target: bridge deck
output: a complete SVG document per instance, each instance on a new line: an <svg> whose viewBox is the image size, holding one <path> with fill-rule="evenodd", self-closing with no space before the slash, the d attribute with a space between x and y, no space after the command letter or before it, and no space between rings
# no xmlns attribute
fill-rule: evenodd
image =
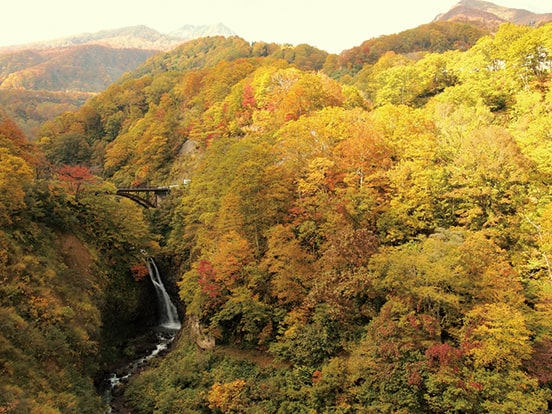
<svg viewBox="0 0 552 414"><path fill-rule="evenodd" d="M116 194L130 199L143 206L147 208L156 208L158 205L159 197L167 195L170 191L173 186L161 186L159 187L122 187L118 188ZM138 195L137 193L145 193L145 196Z"/></svg>
<svg viewBox="0 0 552 414"><path fill-rule="evenodd" d="M162 193L166 193L170 192L171 188L170 186L162 186L160 187L123 187L117 188L118 193L119 192L147 192Z"/></svg>

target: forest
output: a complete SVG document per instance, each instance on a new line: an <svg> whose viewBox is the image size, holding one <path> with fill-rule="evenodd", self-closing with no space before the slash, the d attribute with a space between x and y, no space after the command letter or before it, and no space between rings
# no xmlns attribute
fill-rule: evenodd
<svg viewBox="0 0 552 414"><path fill-rule="evenodd" d="M308 45L251 44L238 37L209 37L188 42L172 51L156 55L81 106L41 125L36 141L29 141L8 115L0 115L0 413L98 413L102 405L93 383L103 368L132 352L131 327L145 318L146 282L135 274L142 264L141 248L168 260L186 325L167 355L130 380L124 391L125 406L133 413L540 413L552 411L552 251L552 23L533 28L504 23L494 35L464 23L439 23L406 33L412 43L386 37L335 56ZM113 195L120 186L171 186L171 193L156 209L146 209ZM214 347L198 347L204 337L214 340Z"/></svg>

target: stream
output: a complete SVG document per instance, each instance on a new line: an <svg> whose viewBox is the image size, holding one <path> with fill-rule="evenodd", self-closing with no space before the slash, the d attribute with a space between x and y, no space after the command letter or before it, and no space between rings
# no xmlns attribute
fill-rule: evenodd
<svg viewBox="0 0 552 414"><path fill-rule="evenodd" d="M106 413L118 413L115 402L117 389L123 386L131 376L146 366L149 360L158 356L168 349L169 345L172 343L181 327L181 323L179 319L177 309L171 300L162 280L157 266L153 258L147 256L147 266L149 273L150 279L155 289L159 312L159 318L157 326L153 328L156 339L155 347L150 353L135 360L118 370L107 375L104 381L104 391L102 395L103 401L106 407Z"/></svg>

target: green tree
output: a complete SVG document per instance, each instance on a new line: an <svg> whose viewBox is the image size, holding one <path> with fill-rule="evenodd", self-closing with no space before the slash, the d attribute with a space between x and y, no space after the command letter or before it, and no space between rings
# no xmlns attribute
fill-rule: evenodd
<svg viewBox="0 0 552 414"><path fill-rule="evenodd" d="M54 138L47 137L43 137L39 143L48 161L55 165L61 165L65 164L74 165L81 164L86 165L90 165L92 153L92 150L88 142L85 134L77 132L66 132Z"/></svg>

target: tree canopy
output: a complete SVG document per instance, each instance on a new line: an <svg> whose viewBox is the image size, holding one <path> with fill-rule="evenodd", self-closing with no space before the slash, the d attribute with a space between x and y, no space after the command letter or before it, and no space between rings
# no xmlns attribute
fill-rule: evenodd
<svg viewBox="0 0 552 414"><path fill-rule="evenodd" d="M87 102L79 111L65 114L43 126L38 144L55 175L60 196L84 224L85 235L100 235L95 247L110 259L144 244L149 234L176 266L179 294L191 327L162 362L130 382L125 395L134 412L267 412L542 413L552 406L550 358L552 348L551 253L550 137L552 24L534 28L503 24L495 35L485 35L460 24L424 26L408 51L387 46L383 52L356 59L355 69L309 46L251 45L239 38L205 38L158 56ZM106 201L87 212L97 191L113 185L174 185L174 191L151 216L151 228L129 229L128 218L142 222L138 211ZM19 196L3 202L0 219L13 226L27 206L40 207L28 194L35 185L31 160L15 147L0 151L0 186L13 186ZM64 319L44 303L46 296L30 295L28 314L10 313L11 326L28 323L28 315ZM199 333L215 340L215 348L199 352L192 341ZM416 46L425 39L434 42L429 49ZM450 46L448 30L461 45ZM15 391L5 405L20 398Z"/></svg>

